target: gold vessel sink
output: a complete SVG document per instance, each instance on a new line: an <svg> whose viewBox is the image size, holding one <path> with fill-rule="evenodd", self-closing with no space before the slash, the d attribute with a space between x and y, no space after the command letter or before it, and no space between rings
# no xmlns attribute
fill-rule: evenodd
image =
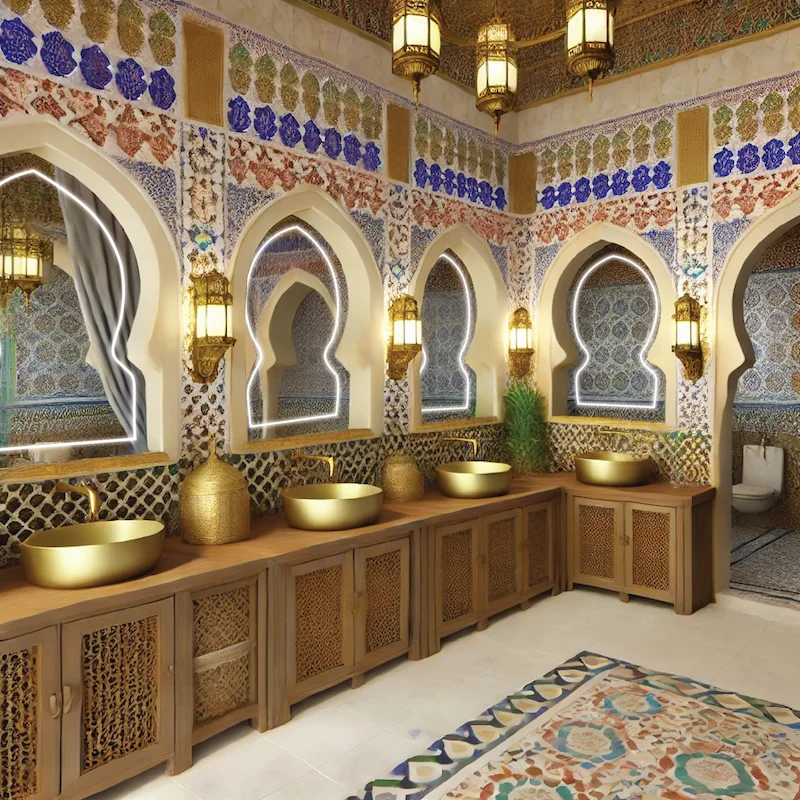
<svg viewBox="0 0 800 800"><path fill-rule="evenodd" d="M608 451L595 451L581 454L575 458L577 481L588 484L605 486L624 487L636 486L648 483L650 479L652 463L649 457L641 457L626 453L620 453Z"/></svg>
<svg viewBox="0 0 800 800"><path fill-rule="evenodd" d="M135 520L97 521L34 532L20 547L21 557L25 577L32 584L52 588L83 588L120 582L140 575L155 567L163 549L165 533L163 524L155 521Z"/></svg>
<svg viewBox="0 0 800 800"><path fill-rule="evenodd" d="M335 531L361 527L375 522L379 519L383 498L383 490L375 486L349 483L330 483L301 486L285 489L282 494L285 514L290 526L303 530L320 531Z"/></svg>
<svg viewBox="0 0 800 800"><path fill-rule="evenodd" d="M497 462L473 461L471 462L455 462L442 465L436 468L438 486L443 494L452 497L470 499L490 497L504 495L509 492L512 478L512 469L510 465Z"/></svg>

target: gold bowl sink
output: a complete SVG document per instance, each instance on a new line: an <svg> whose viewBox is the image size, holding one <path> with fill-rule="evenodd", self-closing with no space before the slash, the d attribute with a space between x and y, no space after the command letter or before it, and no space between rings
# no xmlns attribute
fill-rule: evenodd
<svg viewBox="0 0 800 800"><path fill-rule="evenodd" d="M619 453L608 451L595 451L581 454L575 458L577 480L583 483L595 485L623 487L636 486L648 483L650 479L652 463L649 457L642 457L624 453Z"/></svg>
<svg viewBox="0 0 800 800"><path fill-rule="evenodd" d="M504 495L509 492L512 478L512 469L510 465L497 462L473 461L471 462L455 462L442 465L436 468L438 486L444 494L451 497L470 499L490 497Z"/></svg>
<svg viewBox="0 0 800 800"><path fill-rule="evenodd" d="M162 553L165 535L163 524L155 521L135 520L97 521L35 532L20 546L21 558L25 577L32 584L52 588L83 588L120 582L141 575L154 567Z"/></svg>
<svg viewBox="0 0 800 800"><path fill-rule="evenodd" d="M357 528L376 522L379 518L383 499L383 490L375 486L349 483L333 483L329 484L315 484L285 489L282 494L285 514L290 526L303 530L322 531L333 531Z"/></svg>

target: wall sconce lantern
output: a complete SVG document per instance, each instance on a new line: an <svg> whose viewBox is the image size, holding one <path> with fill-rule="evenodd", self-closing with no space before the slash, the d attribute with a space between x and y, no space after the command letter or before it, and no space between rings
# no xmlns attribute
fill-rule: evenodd
<svg viewBox="0 0 800 800"><path fill-rule="evenodd" d="M703 373L703 355L700 340L700 328L701 308L699 302L687 292L675 302L675 314L673 318L676 324L675 337L675 344L672 349L676 356L684 366L684 373L687 380L695 382L701 378Z"/></svg>
<svg viewBox="0 0 800 800"><path fill-rule="evenodd" d="M570 74L589 79L589 100L593 101L593 82L613 68L615 59L614 48L614 9L609 7L609 0L569 0L567 7L567 69Z"/></svg>
<svg viewBox="0 0 800 800"><path fill-rule="evenodd" d="M404 379L407 373L408 366L415 356L422 351L422 334L419 307L416 299L409 295L402 295L393 301L389 311L391 329L391 333L388 351L388 373L390 378L397 381Z"/></svg>
<svg viewBox="0 0 800 800"><path fill-rule="evenodd" d="M441 14L436 0L394 0L392 7L393 47L392 70L394 74L412 80L415 103L418 107L421 80L434 74L438 69L440 61L441 43Z"/></svg>
<svg viewBox="0 0 800 800"><path fill-rule="evenodd" d="M50 242L43 240L29 232L23 224L6 224L4 220L0 229L0 297L4 306L17 288L24 293L26 300L26 311L29 307L30 297L34 290L43 284L43 261L47 258L52 258L52 247Z"/></svg>
<svg viewBox="0 0 800 800"><path fill-rule="evenodd" d="M526 308L519 308L512 314L509 324L509 371L512 378L523 378L529 373L531 361L533 354L533 328L530 314Z"/></svg>
<svg viewBox="0 0 800 800"><path fill-rule="evenodd" d="M191 277L191 292L193 303L194 334L192 344L192 368L189 372L196 383L207 383L213 381L218 373L219 363L227 351L236 341L232 336L232 296L229 292L228 280L221 272L213 271L208 273Z"/></svg>
<svg viewBox="0 0 800 800"><path fill-rule="evenodd" d="M514 39L510 25L501 21L496 15L493 19L479 29L476 50L477 93L477 108L481 111L489 114L495 118L495 135L499 133L500 118L504 114L512 110L517 92L518 74L517 62L512 48Z"/></svg>

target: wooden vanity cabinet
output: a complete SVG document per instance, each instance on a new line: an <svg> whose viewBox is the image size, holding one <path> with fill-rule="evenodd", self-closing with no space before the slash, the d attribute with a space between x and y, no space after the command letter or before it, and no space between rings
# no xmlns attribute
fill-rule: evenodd
<svg viewBox="0 0 800 800"><path fill-rule="evenodd" d="M557 554L558 500L525 506L522 510L523 533L522 540L522 590L523 600L527 600L554 588L555 584L555 567Z"/></svg>
<svg viewBox="0 0 800 800"><path fill-rule="evenodd" d="M39 631L0 642L0 797L9 800L50 800L58 795L60 782L60 749L61 707L60 658L57 627L53 626Z"/></svg>
<svg viewBox="0 0 800 800"><path fill-rule="evenodd" d="M577 497L573 501L573 512L570 541L572 555L571 564L571 582L621 591L623 580L624 503Z"/></svg>
<svg viewBox="0 0 800 800"><path fill-rule="evenodd" d="M481 608L485 617L489 616L521 602L523 594L523 546L524 538L521 509L512 510L482 518L482 545L484 552L480 554L482 597Z"/></svg>

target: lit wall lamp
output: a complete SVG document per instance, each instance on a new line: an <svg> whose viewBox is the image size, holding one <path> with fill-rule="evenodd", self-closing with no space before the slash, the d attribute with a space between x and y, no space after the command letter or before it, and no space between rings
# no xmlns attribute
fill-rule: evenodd
<svg viewBox="0 0 800 800"><path fill-rule="evenodd" d="M509 369L511 377L518 378L524 377L529 373L533 351L533 328L530 314L526 308L519 308L512 314L509 324Z"/></svg>
<svg viewBox="0 0 800 800"><path fill-rule="evenodd" d="M390 378L397 381L404 379L406 375L408 366L415 356L422 351L422 334L419 307L416 299L409 295L401 295L393 301L389 311L391 331L388 353L388 373Z"/></svg>
<svg viewBox="0 0 800 800"><path fill-rule="evenodd" d="M695 382L701 378L703 373L703 355L700 340L700 328L701 308L699 302L687 292L675 302L675 314L673 318L676 324L675 339L675 344L672 349L676 356L684 366L684 373L687 380Z"/></svg>
<svg viewBox="0 0 800 800"><path fill-rule="evenodd" d="M191 292L193 304L194 334L192 344L192 368L190 372L194 381L198 383L207 383L214 380L218 373L219 363L227 351L236 341L232 336L232 297L228 289L228 279L216 270L208 273L191 277Z"/></svg>
<svg viewBox="0 0 800 800"><path fill-rule="evenodd" d="M51 243L29 233L24 225L3 223L0 235L0 298L5 306L13 292L18 289L24 293L26 300L26 310L29 305L30 297L34 290L43 284L43 259L52 257Z"/></svg>

